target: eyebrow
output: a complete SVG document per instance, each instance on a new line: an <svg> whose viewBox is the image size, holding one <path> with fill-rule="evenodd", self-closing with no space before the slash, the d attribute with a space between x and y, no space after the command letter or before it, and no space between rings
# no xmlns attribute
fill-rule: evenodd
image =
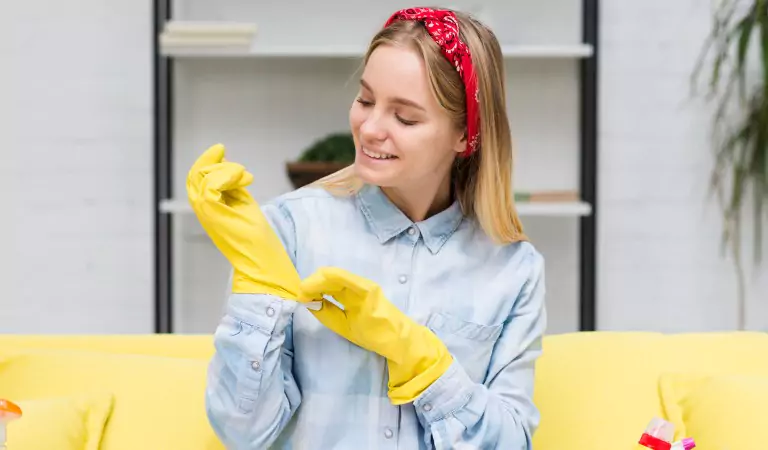
<svg viewBox="0 0 768 450"><path fill-rule="evenodd" d="M425 108L419 104L411 100L406 99L401 97L395 97L390 100L394 103L397 103L403 105L413 107L422 111L426 112ZM374 91L369 84L364 80L360 78L360 84L366 89L372 92Z"/></svg>

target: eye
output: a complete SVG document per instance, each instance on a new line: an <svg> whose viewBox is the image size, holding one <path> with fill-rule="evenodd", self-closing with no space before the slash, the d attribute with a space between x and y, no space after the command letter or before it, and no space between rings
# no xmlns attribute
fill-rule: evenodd
<svg viewBox="0 0 768 450"><path fill-rule="evenodd" d="M373 105L373 102L366 100L361 97L359 97L355 100L359 103L364 106L369 106Z"/></svg>
<svg viewBox="0 0 768 450"><path fill-rule="evenodd" d="M416 124L418 122L414 121L410 121L403 118L396 114L397 115L395 115L398 121L407 126L412 126Z"/></svg>

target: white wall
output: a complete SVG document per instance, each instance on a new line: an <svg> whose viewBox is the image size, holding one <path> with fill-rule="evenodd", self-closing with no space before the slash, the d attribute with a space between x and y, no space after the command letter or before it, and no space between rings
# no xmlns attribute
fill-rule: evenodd
<svg viewBox="0 0 768 450"><path fill-rule="evenodd" d="M653 0L602 1L600 74L599 279L599 325L601 329L645 329L665 331L694 331L732 329L737 326L736 281L732 263L720 256L720 223L717 205L709 200L707 193L712 157L707 141L711 109L689 96L689 77L711 23L709 2ZM748 273L748 328L768 330L768 263L767 259L756 273ZM747 263L752 262L750 252L745 254ZM751 240L744 245L751 250Z"/></svg>
<svg viewBox="0 0 768 450"><path fill-rule="evenodd" d="M2 107L0 175L2 191L0 247L0 332L33 333L105 332L152 332L151 135L151 88L150 2L81 0L64 2L48 0L35 2L6 2L2 14Z"/></svg>
<svg viewBox="0 0 768 450"><path fill-rule="evenodd" d="M12 37L1 42L3 59L0 133L4 138L0 163L0 188L4 194L0 224L0 332L148 332L152 330L151 57L149 2L79 0L65 3L50 1L39 3L12 2L0 17L0 24ZM709 22L708 1L616 0L601 2L598 326L602 329L706 330L735 327L735 281L731 263L720 258L718 209L706 202L705 192L710 162L706 141L709 114L704 107L687 101L687 76ZM290 188L282 165L323 132L346 128L346 110L355 87L343 84L354 72L354 64L334 65L324 61L186 60L178 64L176 192L183 195L182 177L196 155L212 142L225 141L234 156L259 175L252 191L261 200ZM577 184L575 73L569 61L512 62L508 63L511 108L519 159L518 183L521 188L575 188ZM204 239L191 216L179 218L178 298L175 312L182 331L211 331L220 311L226 270L223 259ZM528 218L525 225L548 261L551 332L566 331L576 328L577 268L576 219ZM510 2L482 2L502 41L550 43L577 42L579 0L559 0L557 4L519 0ZM255 20L264 39L284 28L278 18L302 19L279 10L279 3L230 1L214 2L187 0L176 6L187 18ZM323 39L367 39L381 17L405 3L371 1L353 9L370 12L369 21L347 18ZM768 262L751 286L749 327L765 329L768 323ZM305 15L319 26L322 7ZM457 6L475 9L474 2L454 2Z"/></svg>

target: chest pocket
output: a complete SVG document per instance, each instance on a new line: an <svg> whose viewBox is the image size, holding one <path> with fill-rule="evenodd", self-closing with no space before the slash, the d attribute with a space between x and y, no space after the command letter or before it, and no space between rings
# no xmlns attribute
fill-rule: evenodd
<svg viewBox="0 0 768 450"><path fill-rule="evenodd" d="M484 382L490 361L493 348L501 333L503 325L486 325L473 323L444 312L434 312L429 316L425 325L439 337L462 366L473 381L480 383Z"/></svg>

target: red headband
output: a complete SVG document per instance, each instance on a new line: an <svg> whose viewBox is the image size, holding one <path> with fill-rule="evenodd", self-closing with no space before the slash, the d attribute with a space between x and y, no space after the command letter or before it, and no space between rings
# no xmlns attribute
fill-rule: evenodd
<svg viewBox="0 0 768 450"><path fill-rule="evenodd" d="M467 118L467 147L461 156L466 157L477 151L480 143L479 134L479 107L477 82L468 46L459 38L459 26L455 14L448 10L439 10L423 7L418 8L409 8L398 11L391 16L386 23L385 27L398 20L414 20L422 23L432 38L441 48L443 54L459 73L465 87Z"/></svg>

